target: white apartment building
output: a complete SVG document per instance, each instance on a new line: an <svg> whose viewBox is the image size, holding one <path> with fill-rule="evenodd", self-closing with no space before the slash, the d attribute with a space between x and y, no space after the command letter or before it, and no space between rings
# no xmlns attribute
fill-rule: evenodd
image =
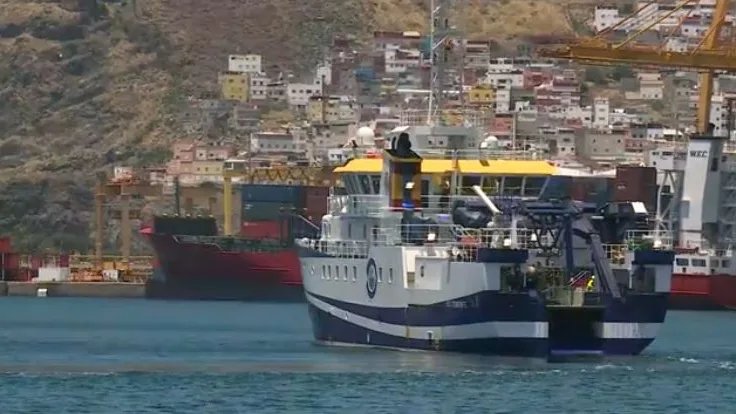
<svg viewBox="0 0 736 414"><path fill-rule="evenodd" d="M389 74L393 74L404 73L418 67L420 64L420 50L389 49L384 51L385 63L385 71Z"/></svg>
<svg viewBox="0 0 736 414"><path fill-rule="evenodd" d="M611 123L611 112L610 103L608 98L595 98L592 110L592 123L594 128L607 128Z"/></svg>
<svg viewBox="0 0 736 414"><path fill-rule="evenodd" d="M596 32L600 32L604 30L614 26L620 22L623 18L619 13L618 8L614 7L595 7L593 27Z"/></svg>
<svg viewBox="0 0 736 414"><path fill-rule="evenodd" d="M664 82L661 73L657 72L641 72L637 75L639 82L639 92L626 92L625 95L627 99L636 100L661 100L664 96Z"/></svg>
<svg viewBox="0 0 736 414"><path fill-rule="evenodd" d="M232 72L249 73L262 73L262 59L261 55L255 54L248 54L246 55L228 55L228 71Z"/></svg>
<svg viewBox="0 0 736 414"><path fill-rule="evenodd" d="M510 88L496 89L495 100L495 113L509 113L511 106L511 92Z"/></svg>
<svg viewBox="0 0 736 414"><path fill-rule="evenodd" d="M496 89L505 88L509 89L512 87L518 87L520 88L524 86L524 74L522 70L512 70L496 72L488 71L483 79L483 83L491 86Z"/></svg>
<svg viewBox="0 0 736 414"><path fill-rule="evenodd" d="M290 106L304 109L308 103L310 97L317 96L322 94L322 89L321 80L316 80L311 83L289 83L286 90L287 96L287 101Z"/></svg>
<svg viewBox="0 0 736 414"><path fill-rule="evenodd" d="M250 77L250 84L249 99L257 101L262 100L268 100L268 85L270 81L269 77L264 73L253 73Z"/></svg>
<svg viewBox="0 0 736 414"><path fill-rule="evenodd" d="M253 153L266 154L281 154L285 153L304 154L306 150L306 135L300 129L294 129L283 132L262 132L252 134L251 141L251 150Z"/></svg>

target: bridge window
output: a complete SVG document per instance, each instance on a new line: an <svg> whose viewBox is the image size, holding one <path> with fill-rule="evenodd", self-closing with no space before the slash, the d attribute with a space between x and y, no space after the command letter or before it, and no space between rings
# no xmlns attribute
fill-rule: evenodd
<svg viewBox="0 0 736 414"><path fill-rule="evenodd" d="M722 267L727 268L731 267L730 266L730 261L725 259L723 260L722 261Z"/></svg>
<svg viewBox="0 0 736 414"><path fill-rule="evenodd" d="M547 177L536 177L530 176L525 178L523 195L529 197L539 197L544 186L547 180Z"/></svg>
<svg viewBox="0 0 736 414"><path fill-rule="evenodd" d="M372 189L371 180L369 176L370 175L362 174L357 176L357 177L359 181L359 186L360 194L373 194Z"/></svg>
<svg viewBox="0 0 736 414"><path fill-rule="evenodd" d="M346 189L349 194L361 194L361 192L358 185L357 178L352 174L345 174L344 178L344 182Z"/></svg>
<svg viewBox="0 0 736 414"><path fill-rule="evenodd" d="M494 176L487 176L482 178L482 183L481 185L484 192L488 195L492 195L497 194L500 190L501 178Z"/></svg>
<svg viewBox="0 0 736 414"><path fill-rule="evenodd" d="M510 177L505 177L504 182L503 191L503 195L512 196L520 196L522 191L523 177L509 176Z"/></svg>
<svg viewBox="0 0 736 414"><path fill-rule="evenodd" d="M692 265L696 267L706 267L706 261L703 259L692 259Z"/></svg>
<svg viewBox="0 0 736 414"><path fill-rule="evenodd" d="M676 265L681 266L687 266L689 265L689 261L688 259L680 258L676 258Z"/></svg>
<svg viewBox="0 0 736 414"><path fill-rule="evenodd" d="M476 185L481 185L481 177L475 176L463 176L461 179L461 194L465 194L470 195L475 194L471 188Z"/></svg>
<svg viewBox="0 0 736 414"><path fill-rule="evenodd" d="M373 191L374 194L380 194L381 175L371 175L370 178Z"/></svg>

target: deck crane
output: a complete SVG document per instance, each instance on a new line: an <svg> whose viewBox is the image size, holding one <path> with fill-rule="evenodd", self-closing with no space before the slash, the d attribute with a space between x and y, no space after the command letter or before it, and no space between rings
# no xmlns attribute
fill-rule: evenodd
<svg viewBox="0 0 736 414"><path fill-rule="evenodd" d="M568 45L542 48L537 52L541 57L567 59L590 65L622 65L663 67L696 70L700 72L700 85L696 127L699 134L709 134L710 106L713 91L714 71L736 72L736 48L731 44L721 44L722 32L731 0L716 0L710 26L699 43L694 49L682 52L666 50L662 47L641 44L636 41L639 36L664 20L678 13L682 14L685 6L697 4L700 0L685 0L658 17L646 16L646 12L653 1L641 7L630 16L592 37L579 37ZM609 35L614 31L627 25L633 25L637 21L644 21L644 25L620 43L608 40ZM671 34L678 30L686 18L681 18L679 24L673 28ZM732 29L731 36L736 31Z"/></svg>

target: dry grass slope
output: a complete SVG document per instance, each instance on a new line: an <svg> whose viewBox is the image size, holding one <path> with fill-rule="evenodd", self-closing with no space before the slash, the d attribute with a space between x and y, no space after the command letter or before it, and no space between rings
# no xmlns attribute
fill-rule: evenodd
<svg viewBox="0 0 736 414"><path fill-rule="evenodd" d="M11 233L21 247L34 250L63 247L86 250L90 247L91 186L96 172L108 166L114 159L137 165L161 161L167 156L166 146L181 136L173 119L186 97L213 91L217 70L221 70L227 53L250 51L263 54L269 69L305 69L319 60L323 44L334 34L352 34L367 39L373 30L425 29L429 0L145 0L6 0L0 8L0 234ZM568 33L564 0L467 0L467 26L470 36L483 36L505 41L519 35L546 33Z"/></svg>

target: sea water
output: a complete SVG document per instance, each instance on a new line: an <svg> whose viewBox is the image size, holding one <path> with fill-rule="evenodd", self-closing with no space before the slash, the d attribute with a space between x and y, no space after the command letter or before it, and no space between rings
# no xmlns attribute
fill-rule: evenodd
<svg viewBox="0 0 736 414"><path fill-rule="evenodd" d="M658 339L642 356L591 363L551 364L541 361L446 354L329 347L314 345L305 305L42 298L1 298L0 303L0 413L106 414L133 413L250 413L343 413L475 413L736 413L736 312L670 312Z"/></svg>

